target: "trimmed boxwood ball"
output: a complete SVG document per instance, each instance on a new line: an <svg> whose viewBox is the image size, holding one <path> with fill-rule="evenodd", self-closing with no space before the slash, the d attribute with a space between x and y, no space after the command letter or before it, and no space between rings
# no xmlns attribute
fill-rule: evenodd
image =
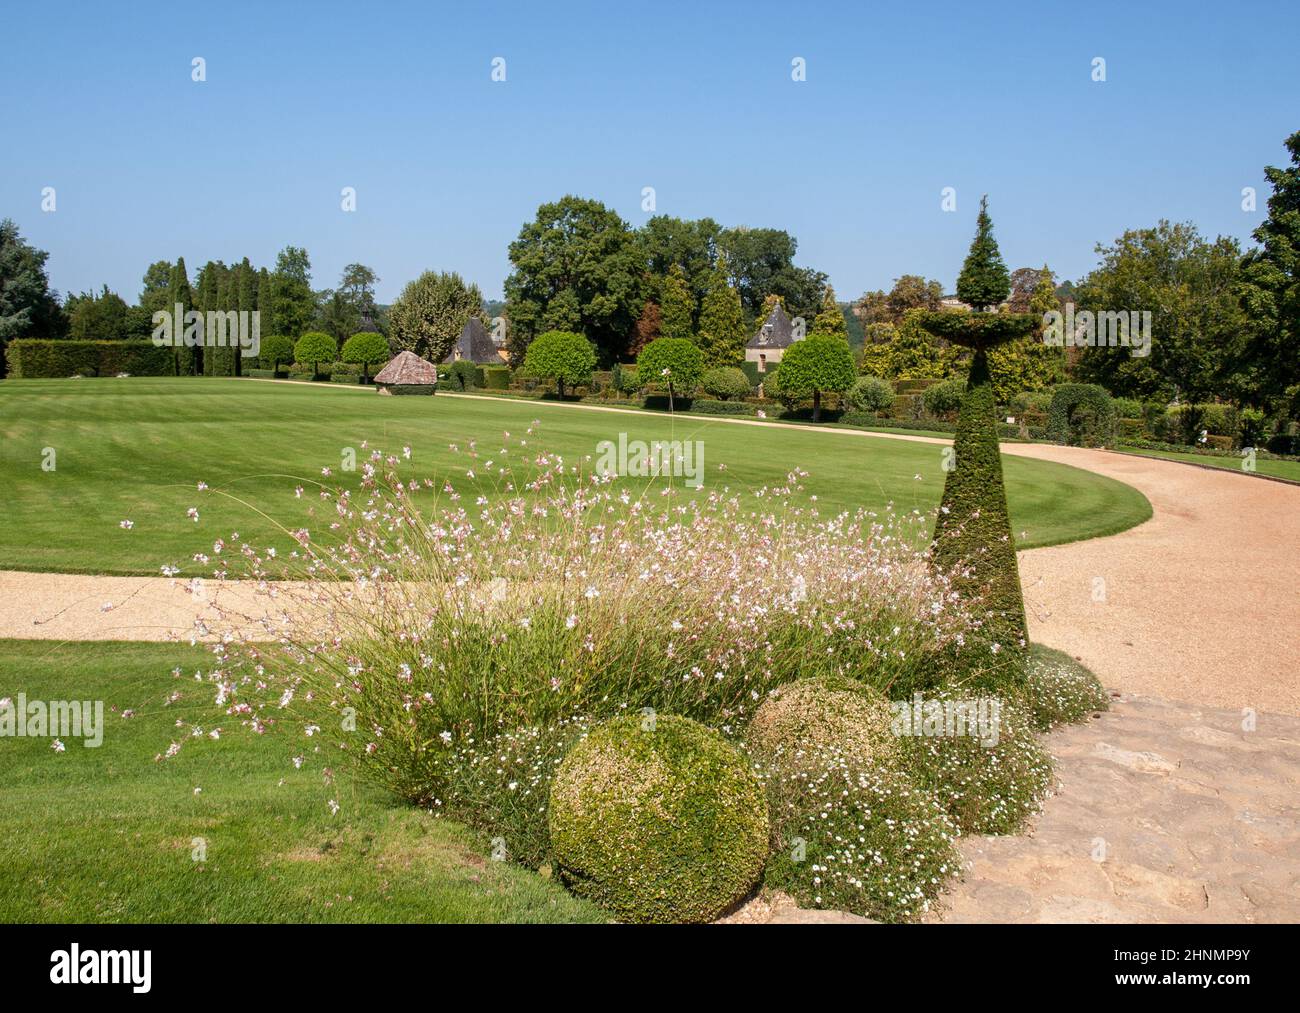
<svg viewBox="0 0 1300 1013"><path fill-rule="evenodd" d="M795 763L801 750L814 750L821 747L836 747L847 760L865 766L888 761L896 751L891 729L891 708L884 696L860 682L846 677L827 676L794 681L773 691L757 709L745 735L746 746L765 762Z"/></svg>
<svg viewBox="0 0 1300 1013"><path fill-rule="evenodd" d="M643 923L688 923L712 921L745 895L760 877L768 854L769 822L764 789L744 757L719 734L690 719L662 715L652 720L638 714L616 718L600 726L570 751L561 764L551 788L549 818L551 845L557 873L574 892L597 902L623 921Z"/></svg>
<svg viewBox="0 0 1300 1013"><path fill-rule="evenodd" d="M268 335L261 338L259 356L259 361L264 369L278 369L282 366L288 366L294 362L294 342L290 337L282 335Z"/></svg>
<svg viewBox="0 0 1300 1013"><path fill-rule="evenodd" d="M712 397L724 401L730 398L742 398L748 395L752 389L749 380L744 371L736 367L715 367L704 372L700 384L701 389Z"/></svg>
<svg viewBox="0 0 1300 1013"><path fill-rule="evenodd" d="M844 396L841 403L851 411L861 411L879 415L890 409L894 403L895 393L889 382L880 378L868 376L859 378Z"/></svg>

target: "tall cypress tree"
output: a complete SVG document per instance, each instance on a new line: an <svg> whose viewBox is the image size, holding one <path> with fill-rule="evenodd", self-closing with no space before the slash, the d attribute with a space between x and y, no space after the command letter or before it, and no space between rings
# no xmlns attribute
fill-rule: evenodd
<svg viewBox="0 0 1300 1013"><path fill-rule="evenodd" d="M709 279L709 285L701 306L699 333L699 342L706 367L735 365L744 359L744 319L742 303L738 291L731 285L726 256L720 252Z"/></svg>
<svg viewBox="0 0 1300 1013"><path fill-rule="evenodd" d="M1010 292L1010 276L993 235L992 222L987 210L987 194L981 198L977 227L977 231L957 281L957 296L977 310L996 307L1007 298Z"/></svg>
<svg viewBox="0 0 1300 1013"><path fill-rule="evenodd" d="M184 343L184 313L194 308L194 297L189 282L183 257L179 257L173 266L170 280L168 312L175 314L179 304L181 316L173 320L173 331L174 345L173 352L177 375L193 375L201 370L201 352L196 349L187 349Z"/></svg>
<svg viewBox="0 0 1300 1013"><path fill-rule="evenodd" d="M695 302L690 290L684 270L679 264L674 264L663 279L660 306L660 324L659 333L661 337L691 339L694 333Z"/></svg>

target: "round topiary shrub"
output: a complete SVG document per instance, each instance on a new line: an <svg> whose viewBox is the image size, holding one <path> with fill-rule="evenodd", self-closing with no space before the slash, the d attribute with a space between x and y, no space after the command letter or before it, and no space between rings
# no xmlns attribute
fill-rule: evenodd
<svg viewBox="0 0 1300 1013"><path fill-rule="evenodd" d="M959 411L966 389L966 380L962 378L951 378L927 387L922 393L922 402L927 413L935 417L944 417L953 415Z"/></svg>
<svg viewBox="0 0 1300 1013"><path fill-rule="evenodd" d="M298 339L294 347L294 357L297 364L313 366L313 373L319 374L319 363L329 364L335 360L338 352L337 343L331 335L323 332L308 332Z"/></svg>
<svg viewBox="0 0 1300 1013"><path fill-rule="evenodd" d="M895 396L894 389L887 380L869 376L858 379L843 398L843 405L850 410L866 412L879 415L892 407Z"/></svg>
<svg viewBox="0 0 1300 1013"><path fill-rule="evenodd" d="M391 357L388 341L382 334L375 332L360 332L353 335L344 343L340 356L341 362L359 364L371 367L385 365Z"/></svg>
<svg viewBox="0 0 1300 1013"><path fill-rule="evenodd" d="M748 395L751 390L749 379L743 370L735 367L717 367L705 371L700 382L700 388L712 397L724 401L730 398L742 398Z"/></svg>
<svg viewBox="0 0 1300 1013"><path fill-rule="evenodd" d="M660 338L650 341L638 355L636 374L641 385L654 383L667 389L671 398L690 395L703 375L703 359L699 348L687 338Z"/></svg>
<svg viewBox="0 0 1300 1013"><path fill-rule="evenodd" d="M706 922L713 920L747 893L761 875L768 853L769 823L764 789L743 756L717 733L685 717L628 715L604 723L570 751L561 764L551 788L549 816L551 847L558 875L576 893L592 899L624 921L644 923Z"/></svg>
<svg viewBox="0 0 1300 1013"><path fill-rule="evenodd" d="M263 369L278 370L281 365L288 366L294 362L294 343L292 339L283 335L268 335L261 338L259 353L259 361Z"/></svg>
<svg viewBox="0 0 1300 1013"><path fill-rule="evenodd" d="M758 708L746 732L746 746L765 762L795 763L802 750L812 751L822 747L836 747L846 760L865 766L890 760L896 750L891 731L891 712L887 699L868 686L847 677L825 676L792 682L773 691Z"/></svg>

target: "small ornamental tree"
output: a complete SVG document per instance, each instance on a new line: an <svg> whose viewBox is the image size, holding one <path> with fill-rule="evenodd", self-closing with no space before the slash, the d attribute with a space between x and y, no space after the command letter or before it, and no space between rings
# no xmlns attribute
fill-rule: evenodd
<svg viewBox="0 0 1300 1013"><path fill-rule="evenodd" d="M590 383L596 364L596 354L591 344L583 335L568 331L548 331L538 336L527 348L523 368L525 375L556 380L559 398L564 399L566 386L576 386Z"/></svg>
<svg viewBox="0 0 1300 1013"><path fill-rule="evenodd" d="M361 364L368 377L371 366L385 364L391 357L387 340L383 335L376 332L360 332L353 335L344 343L340 356L343 362Z"/></svg>
<svg viewBox="0 0 1300 1013"><path fill-rule="evenodd" d="M662 383L668 387L670 411L674 409L674 395L679 392L685 394L691 392L702 379L703 361L700 349L689 340L678 338L660 338L649 343L639 354L637 364L637 374L641 384Z"/></svg>
<svg viewBox="0 0 1300 1013"><path fill-rule="evenodd" d="M1010 275L1001 257L997 243L993 235L992 222L987 210L987 194L981 197L977 226L977 231L957 281L957 296L977 311L995 307L1005 300L1010 293Z"/></svg>
<svg viewBox="0 0 1300 1013"><path fill-rule="evenodd" d="M294 359L299 364L312 364L314 376L319 375L319 362L332 363L336 359L338 350L336 341L330 334L318 332L308 332L299 339L294 347Z"/></svg>
<svg viewBox="0 0 1300 1013"><path fill-rule="evenodd" d="M853 355L846 340L842 337L814 333L800 341L795 342L783 353L778 374L778 383L781 396L802 397L812 394L813 402L813 422L820 421L822 392L842 392L850 389L858 377Z"/></svg>
<svg viewBox="0 0 1300 1013"><path fill-rule="evenodd" d="M292 339L284 335L272 334L260 339L259 359L263 367L276 371L280 364L290 364L295 360L294 343Z"/></svg>
<svg viewBox="0 0 1300 1013"><path fill-rule="evenodd" d="M995 313L950 313L930 311L917 317L921 325L933 335L974 350L968 382L961 403L953 446L954 462L946 480L934 534L933 560L938 569L953 574L954 587L965 600L980 605L985 615L983 630L992 652L1006 651L1013 664L991 663L989 668L1007 672L1009 680L1020 683L1025 675L1021 661L1028 642L1023 600L1001 466L996 414L996 399L988 361L988 349L1025 337L1042 324L1033 314ZM958 283L958 295L978 310L998 305L1009 295L1010 281L993 236L986 200L982 200L976 235Z"/></svg>

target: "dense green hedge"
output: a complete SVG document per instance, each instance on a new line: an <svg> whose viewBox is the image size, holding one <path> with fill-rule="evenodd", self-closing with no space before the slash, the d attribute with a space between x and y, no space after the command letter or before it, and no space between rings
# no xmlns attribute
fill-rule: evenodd
<svg viewBox="0 0 1300 1013"><path fill-rule="evenodd" d="M726 401L703 399L696 399L690 402L690 411L694 413L733 416L755 416L759 406L751 402L739 401Z"/></svg>
<svg viewBox="0 0 1300 1013"><path fill-rule="evenodd" d="M481 367L467 360L458 360L438 369L440 382L444 380L448 383L448 389L462 391L468 390L474 387L482 388L485 384L485 373Z"/></svg>
<svg viewBox="0 0 1300 1013"><path fill-rule="evenodd" d="M1113 446L1117 436L1117 421L1112 397L1103 387L1092 384L1062 384L1055 388L1048 414L1048 438L1059 443L1080 446Z"/></svg>
<svg viewBox="0 0 1300 1013"><path fill-rule="evenodd" d="M509 388L511 377L511 373L508 367L487 367L483 369L484 387L490 390L505 390Z"/></svg>
<svg viewBox="0 0 1300 1013"><path fill-rule="evenodd" d="M23 378L66 378L74 375L111 377L121 373L137 376L153 376L174 375L175 361L171 347L157 347L150 341L92 341L17 339L8 344L6 356L10 375Z"/></svg>

